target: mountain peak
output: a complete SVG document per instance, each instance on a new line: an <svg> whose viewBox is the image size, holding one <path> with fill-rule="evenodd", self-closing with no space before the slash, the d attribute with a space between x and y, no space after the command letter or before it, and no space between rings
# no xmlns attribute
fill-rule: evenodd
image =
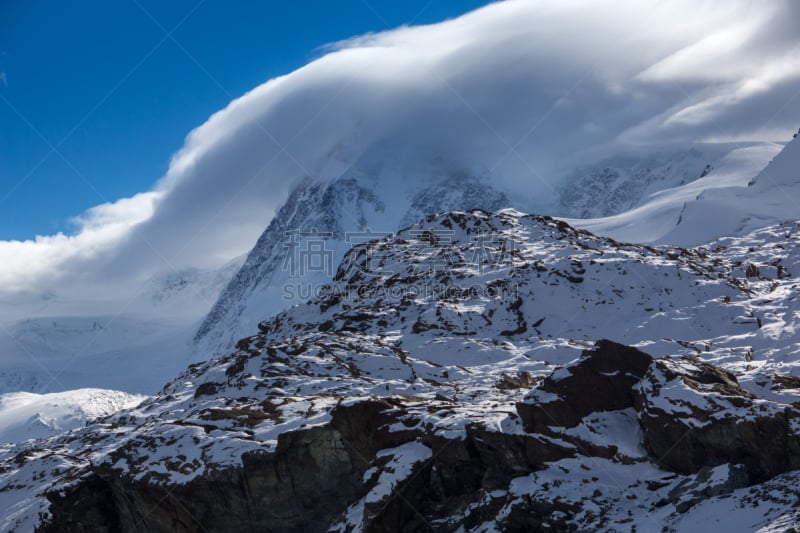
<svg viewBox="0 0 800 533"><path fill-rule="evenodd" d="M325 182L307 178L297 186L259 239L242 267L223 292L197 331L194 340L202 349L220 352L253 329L261 318L307 298L312 286L326 282L333 274L331 266L340 260L352 245L389 234L429 213L446 210L481 208L492 210L508 207L509 199L490 185L487 180L466 173L442 170L441 161L430 166L429 184L410 189L398 189L406 170L385 165L375 168L363 162L364 167L352 166L339 177ZM292 262L301 260L293 255L309 244L319 247L325 262L325 268L296 269Z"/></svg>
<svg viewBox="0 0 800 533"><path fill-rule="evenodd" d="M42 531L70 529L75 520L98 527L112 517L123 530L135 523L150 530L193 517L210 529L376 529L380 523L413 529L417 518L392 507L397 491L414 504L425 521L440 521L450 529L480 530L486 521L510 528L546 522L561 527L612 527L645 522L654 512L669 525L702 518L701 499L734 512L755 491L784 513L791 507L769 496L771 490L794 491L796 461L788 451L797 445L796 385L786 373L796 347L793 338L780 333L798 312L793 274L800 266L797 223L785 223L695 249L635 245L599 237L552 217L474 210L433 214L400 232L354 246L344 255L334 277L306 301L268 318L226 355L193 365L145 402L66 435L0 449L0 476L4 501L16 511L1 524L4 529L31 527L43 516ZM177 504L155 505L167 491ZM610 478L626 480L614 490L605 484ZM758 447L772 450L764 462L755 451ZM471 507L479 518L464 517L464 506ZM715 438L721 431L734 436L728 441ZM759 524L778 519L770 513Z"/></svg>

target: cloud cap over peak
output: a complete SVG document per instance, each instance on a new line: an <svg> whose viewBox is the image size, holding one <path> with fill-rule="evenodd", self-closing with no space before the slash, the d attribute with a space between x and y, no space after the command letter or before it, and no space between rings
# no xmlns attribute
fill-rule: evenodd
<svg viewBox="0 0 800 533"><path fill-rule="evenodd" d="M502 187L533 197L544 206L558 185L558 178L577 164L632 144L659 145L710 140L788 140L797 128L800 108L800 4L789 0L761 3L738 0L723 3L706 0L657 1L513 0L495 3L458 18L437 24L396 29L331 44L320 58L289 74L269 81L238 98L190 133L153 191L93 209L79 217L75 235L57 235L24 242L0 242L0 276L5 290L64 291L64 279L73 279L76 292L84 284L112 284L121 292L159 273L190 266L213 268L248 250L297 181L307 176L329 178L370 150L436 154L492 176Z"/></svg>

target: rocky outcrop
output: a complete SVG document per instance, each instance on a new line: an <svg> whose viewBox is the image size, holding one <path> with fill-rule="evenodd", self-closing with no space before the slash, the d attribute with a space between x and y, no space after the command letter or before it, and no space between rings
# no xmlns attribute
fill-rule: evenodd
<svg viewBox="0 0 800 533"><path fill-rule="evenodd" d="M207 531L321 531L346 509L348 503L361 497L365 489L361 479L368 462L335 427L328 426L284 433L279 439L277 450L271 453L252 452L241 455L241 467L216 469L182 484L164 485L123 476L107 468L94 468L82 482L64 492L49 494L51 519L41 527L40 531L102 531L149 532L172 531L192 532Z"/></svg>
<svg viewBox="0 0 800 533"><path fill-rule="evenodd" d="M295 303L292 299L286 300L282 285L291 282L323 283L329 280L330 272L315 272L316 277L300 276L287 269L289 246L302 243L291 243L290 238L293 232L318 233L326 241L324 253L330 253L332 266L341 258L341 252L354 244L382 237L386 231L393 231L410 226L424 216L440 212L473 209L499 210L510 206L514 203L503 193L495 189L489 180L460 171L440 169L440 175L432 176L416 185L411 192L405 191L401 194L382 183L374 168L364 169L355 164L348 172L328 182L306 178L296 186L249 253L247 259L228 284L199 327L194 337L195 344L217 353L224 352L249 330L241 328L246 318L259 320ZM372 237L368 236L371 231L379 232ZM273 304L265 304L264 300L273 300Z"/></svg>
<svg viewBox="0 0 800 533"><path fill-rule="evenodd" d="M545 463L574 455L574 450L533 436L504 434L478 425L469 428L464 439L445 439L416 426L399 398L363 400L333 408L329 424L280 434L276 450L242 454L240 467L212 470L183 484L165 486L118 475L108 468L91 468L81 480L65 491L49 493L51 518L38 529L43 532L70 531L187 531L324 531L347 511L348 505L363 499L360 520L364 531L425 531L437 515L456 516L488 491L506 487L512 478L542 467ZM392 472L393 451L410 444L429 450L427 458L399 476L391 487L380 487L382 473ZM409 430L392 429L396 423Z"/></svg>
<svg viewBox="0 0 800 533"><path fill-rule="evenodd" d="M587 416L593 413L635 408L643 436L643 443L652 460L676 472L691 474L723 464L742 465L751 482L760 482L800 467L800 410L797 406L765 400L742 388L733 374L719 367L690 357L656 360L641 351L603 339L592 350L584 351L579 360L553 373L527 395L516 407L526 430L537 433L558 434L560 429L576 427Z"/></svg>
<svg viewBox="0 0 800 533"><path fill-rule="evenodd" d="M774 378L779 368L764 361L756 339L775 332L779 321L794 316L796 285L788 274L799 261L764 262L748 240L728 244L734 251L643 247L600 238L548 217L476 211L434 215L394 238L371 242L349 251L330 285L319 296L264 321L229 354L194 365L140 405L63 436L0 448L0 500L9 507L0 530L185 531L271 530L275 531L500 530L650 530L652 515L680 531L684 518L709 501L734 513L753 505L746 498L770 499L773 512L789 513L798 496L796 391L792 377ZM609 330L647 346L647 352L603 339L574 359L590 334ZM771 353L787 353L792 341L770 340ZM781 517L769 511L756 521L767 525ZM770 301L770 313L757 311L756 298ZM351 268L366 256L375 269ZM758 264L759 277L747 278L750 264ZM792 239L784 234L780 243L786 250ZM484 255L476 258L476 235Z"/></svg>
<svg viewBox="0 0 800 533"><path fill-rule="evenodd" d="M800 468L800 409L790 404L780 404L761 399L740 387L734 375L718 367L692 359L661 360L654 363L636 389L636 404L644 436L644 444L656 461L677 472L692 473L704 467L728 463L744 465L748 474L753 482L765 481L783 472Z"/></svg>
<svg viewBox="0 0 800 533"><path fill-rule="evenodd" d="M368 489L361 478L380 450L413 440L419 432L391 432L386 429L404 413L403 408L383 400L369 400L342 406L332 409L330 424L281 433L274 451L255 451L242 454L240 467L215 469L186 483L166 486L118 474L111 469L102 467L92 468L81 483L63 493L50 493L50 511L55 518L42 526L41 531L240 531L249 530L278 531L323 531L354 501L362 497ZM117 454L117 460L125 455L124 447Z"/></svg>
<svg viewBox="0 0 800 533"><path fill-rule="evenodd" d="M42 525L40 531L218 531L241 530L303 531L347 530L356 526L365 532L426 531L435 522L442 531L478 528L487 520L506 530L535 529L574 530L568 518L582 511L580 504L534 495L519 499L510 496L509 487L530 474L570 460L651 461L687 477L648 488L661 491L653 506L671 505L681 514L700 502L799 468L800 437L791 425L796 417L795 408L760 399L740 387L732 373L692 358L656 359L637 349L603 339L574 362L554 371L515 405L523 431L509 431L486 422L470 422L458 439L439 434L423 413L446 413L460 404L450 399L392 396L341 402L331 409L327 423L279 433L276 448L243 452L240 466L212 468L186 482L166 484L132 475L123 476L107 465L135 457L136 441L118 448L110 462L88 468L79 481L63 491L49 492L51 518ZM639 426L646 455L625 458L611 435L603 445L574 430L601 413L620 413L635 410L634 424ZM261 421L248 409L229 407L214 414L216 421L228 416Z"/></svg>
<svg viewBox="0 0 800 533"><path fill-rule="evenodd" d="M530 432L546 432L550 426L570 428L578 425L584 417L594 412L622 410L634 406L633 386L644 376L653 360L651 356L636 349L606 340L600 340L593 349L585 351L577 362L566 366L550 375L521 402L516 405L526 430Z"/></svg>

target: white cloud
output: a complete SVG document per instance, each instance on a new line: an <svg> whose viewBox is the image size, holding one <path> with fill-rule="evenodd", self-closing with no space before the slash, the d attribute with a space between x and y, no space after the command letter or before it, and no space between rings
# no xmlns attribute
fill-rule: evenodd
<svg viewBox="0 0 800 533"><path fill-rule="evenodd" d="M135 226L151 217L161 193L148 192L114 202L100 205L92 208L74 222L79 228L75 235L69 236L62 233L49 236L37 236L34 240L22 241L0 241L0 285L7 292L31 289L45 280L48 284L61 282L64 278L80 275L86 263L101 259L105 255L112 254L116 247L129 237Z"/></svg>
<svg viewBox="0 0 800 533"><path fill-rule="evenodd" d="M433 149L464 164L493 170L497 180L527 193L550 190L540 179L554 180L578 160L625 143L689 142L709 138L758 138L797 130L800 99L791 100L799 81L800 4L787 0L772 2L689 0L660 1L512 0L491 5L449 22L367 35L329 46L323 57L288 75L269 81L230 103L191 133L152 192L90 210L80 218L76 234L39 237L33 242L0 242L0 282L4 288L44 291L56 286L63 292L65 279L77 280L69 286L84 292L86 286L131 287L154 273L190 265L212 268L249 249L297 179L331 172L330 158L350 160L378 147L407 151Z"/></svg>

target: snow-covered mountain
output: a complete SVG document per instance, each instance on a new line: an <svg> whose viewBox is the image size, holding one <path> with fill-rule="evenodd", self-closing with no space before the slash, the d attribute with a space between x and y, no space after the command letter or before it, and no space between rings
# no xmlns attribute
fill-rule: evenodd
<svg viewBox="0 0 800 533"><path fill-rule="evenodd" d="M195 335L196 351L200 353L221 353L255 328L259 321L313 295L316 288L330 280L332 268L351 246L406 227L428 214L452 210L485 209L491 211L511 207L528 211L536 196L533 192L497 190L490 179L479 171L469 172L441 159L429 163L396 161L382 144L378 150L348 166L338 175L325 181L308 178L296 187L251 251L245 263L223 292ZM549 203L534 205L537 210L558 216L599 213L617 215L648 201L647 193L659 194L661 189L682 185L700 190L708 187L696 185L701 178L723 176L729 181L730 167L737 165L737 175L748 180L757 174L779 150L780 145L742 144L707 144L689 148L651 153L642 150L604 159L574 171L558 198ZM320 255L326 266L306 269L301 256L316 241L324 250ZM740 165L738 153L747 153L747 165ZM648 220L645 227L657 232L656 223ZM673 200L674 226L680 216ZM591 226L595 221L576 221ZM606 232L614 235L619 232L610 229Z"/></svg>
<svg viewBox="0 0 800 533"><path fill-rule="evenodd" d="M336 178L325 181L308 178L297 186L256 243L241 268L232 279L200 326L195 336L196 350L203 353L222 353L239 339L253 331L261 320L311 296L320 285L330 281L335 266L352 246L374 239L410 225L425 215L442 211L477 208L493 211L519 204L491 185L489 180L438 160L423 164L401 164L383 152L359 159ZM313 258L309 250L319 246L318 253ZM317 266L311 264L311 258L321 261Z"/></svg>
<svg viewBox="0 0 800 533"><path fill-rule="evenodd" d="M248 255L214 270L182 269L148 279L134 299L87 305L51 292L46 298L28 298L7 302L5 316L26 317L0 323L0 392L26 391L39 393L98 387L135 393L152 393L189 362L226 352L237 340L253 331L261 320L306 299L331 278L332 268L353 245L393 232L432 212L478 208L494 211L507 207L530 210L532 197L517 190L498 190L484 170L466 171L453 162L429 156L393 157L385 145L378 145L375 151L351 161L341 153L333 153L316 178L307 178L296 187ZM773 144L740 145L720 144L655 152L631 152L575 170L575 187L563 191L559 202L532 207L558 215L587 208L591 198L604 213L636 203L638 191L696 178L684 185L655 195L637 201L647 206L604 219L573 222L630 240L653 240L653 235L642 235L643 231L667 233L681 219L682 201L711 186L750 182L781 147ZM322 241L321 268L303 268L300 255L314 240ZM576 191L612 165L617 178L600 182L579 195ZM105 314L70 314L71 308L105 309ZM644 189L639 180L653 178ZM634 228L632 236L623 228Z"/></svg>
<svg viewBox="0 0 800 533"><path fill-rule="evenodd" d="M692 182L707 175L720 165L720 161L734 149L745 147L746 143L738 145L731 143L699 143L687 148L662 150L650 153L651 147L638 152L632 147L626 151L602 159L589 165L577 168L562 180L559 206L554 212L557 216L579 219L592 219L620 214L639 206L647 197L663 190L681 186Z"/></svg>
<svg viewBox="0 0 800 533"><path fill-rule="evenodd" d="M656 192L648 197L637 207L626 212L604 218L584 220L568 219L572 223L597 233L635 242L656 242L681 244L687 246L703 244L717 237L741 234L777 221L797 219L799 211L797 201L800 182L798 171L800 160L800 145L796 138L784 146L773 143L762 143L734 149L719 160L715 166L703 177L690 183Z"/></svg>
<svg viewBox="0 0 800 533"><path fill-rule="evenodd" d="M735 139L770 140L786 138L795 130L800 100L794 98L797 73L797 12L792 0L763 3L735 0L723 11L710 2L646 0L622 6L610 0L583 2L509 0L495 3L450 21L356 37L320 50L320 56L292 73L269 80L236 98L189 134L163 176L153 176L150 190L92 207L76 216L70 231L19 242L0 240L0 300L9 301L14 320L34 315L23 311L59 299L67 310L51 316L100 316L115 312L98 307L120 306L137 294L143 280L189 269L217 269L231 259L248 252L295 187L306 177L325 182L344 173L341 169L365 158L418 162L413 172L396 178L413 180L428 158L442 157L470 175L487 176L514 201L530 196L539 204L520 206L524 211L557 215L556 205L564 176L599 159L625 156L633 145L646 154L667 153L699 143ZM595 170L612 169L606 176L617 193L610 205L624 208L636 196L653 190L618 184L612 174L629 175L622 163L611 161ZM656 161L649 174L633 169L630 174L655 179L669 163ZM689 173L699 176L704 166Z"/></svg>
<svg viewBox="0 0 800 533"><path fill-rule="evenodd" d="M26 406L0 415L7 428L5 439L21 439L54 434L80 425L123 404L112 401L104 413L78 405L87 398L84 387L103 387L111 397L153 392L188 363L227 352L239 338L249 335L261 320L310 297L332 279L330 267L298 273L298 265L289 264L291 245L304 245L315 236L293 241L299 229L322 234L329 267L337 263L353 246L404 226L428 213L477 207L493 211L512 205L523 207L529 200L520 194L498 191L478 171L471 174L439 159L414 171L383 154L334 169L327 180L306 179L293 192L246 259L236 259L217 271L186 269L149 279L138 298L121 307L121 313L92 316L57 315L70 305L54 293L41 300L38 309L27 308L35 316L7 324L0 329L0 350L4 355L0 369L0 402L17 406L22 396L30 400ZM585 208L590 197L605 213L637 202L637 191L702 177L711 179L714 172L724 176L728 168L738 169L740 183L766 163L777 147L715 145L666 153L619 156L576 171L574 185L582 187L614 164L615 180L599 182L582 194L562 194L560 204L552 208L558 213ZM46 393L62 391L60 410L53 410L49 394L38 400L15 391ZM749 166L737 167L735 155L750 152ZM769 167L784 171L783 157ZM197 323L210 306L211 310L197 327Z"/></svg>
<svg viewBox="0 0 800 533"><path fill-rule="evenodd" d="M476 211L436 214L398 234L356 246L345 255L331 283L318 295L265 321L230 354L193 366L142 404L60 437L4 447L0 465L0 501L7 510L2 529L56 531L77 527L158 530L181 524L182 529L354 530L421 529L435 523L438 530L486 531L529 528L693 531L724 523L731 532L783 527L798 522L796 511L800 412L794 403L800 390L800 365L796 357L796 274L800 269L800 225L789 221L694 249L627 244L590 234L555 219L506 211L496 214ZM637 345L638 350L597 338Z"/></svg>
<svg viewBox="0 0 800 533"><path fill-rule="evenodd" d="M0 395L0 443L21 442L29 439L47 437L84 426L88 422L95 419L108 416L122 409L132 407L144 400L145 396L128 394L123 392L100 389L80 389L58 393L38 394L23 392L8 393Z"/></svg>
<svg viewBox="0 0 800 533"><path fill-rule="evenodd" d="M589 4L547 0L543 4L520 1L497 2L458 18L438 24L392 30L336 43L303 68L266 82L235 99L192 132L151 190L90 208L75 219L74 231L20 242L0 241L0 346L4 389L36 388L54 381L48 372L66 379L64 386L117 386L116 376L131 374L138 391L152 390L171 373L162 361L193 359L224 350L264 317L305 298L325 277L317 271L287 286L277 234L254 245L289 197L313 183L321 185L309 202L339 201L334 221L319 207L287 218L293 232L332 232L323 270L338 260L352 243L341 233L395 231L427 213L452 209L515 207L523 211L562 216L619 216L618 211L657 201L654 191L708 174L703 179L721 176L725 157L710 145L714 139L777 139L787 135L798 100L783 97L794 82L794 3L782 0L767 7L742 0L726 10L696 7L696 2L642 2L622 7L610 1ZM113 350L131 349L139 364L96 372L105 349L65 353L59 342L36 341L34 349L13 336L21 319L43 320L36 332L62 338L63 332L45 327L46 321L83 320L67 345L94 347L94 323L116 316L130 333ZM657 231L631 218L597 221L596 231L634 240L663 238L681 217L680 211L701 189L684 186L682 195L670 195L662 218L651 216ZM231 284L232 273L187 298L194 281L252 249L251 260ZM753 178L779 147L769 144L740 177ZM743 44L723 57L709 28ZM148 321L178 325L173 334L147 338ZM70 377L60 371L73 355L88 362ZM196 348L178 349L177 337L197 337ZM773 117L763 128L753 126L753 117ZM330 222L331 228L300 226ZM151 368L150 385L139 389ZM158 280L153 292L145 281ZM217 290L229 287L217 302ZM158 347L163 337L173 344Z"/></svg>
<svg viewBox="0 0 800 533"><path fill-rule="evenodd" d="M782 531L799 524L800 440L798 325L800 142L765 142L783 136L797 101L797 6L781 0L768 8L744 1L724 10L707 2L528 2L511 0L438 25L394 30L337 44L316 61L240 96L191 133L154 190L90 209L77 219L77 232L0 245L0 523L3 531L389 530L498 531L550 530Z"/></svg>
<svg viewBox="0 0 800 533"><path fill-rule="evenodd" d="M261 320L310 297L331 280L332 268L353 246L408 225L409 221L437 211L481 207L493 211L512 205L523 206L530 200L517 193L498 191L478 172L471 174L439 159L414 172L383 154L337 169L327 181L308 179L299 185L273 220L249 255L214 271L187 269L150 279L137 299L127 304L120 315L76 316L50 314L69 306L54 293L41 301L34 317L6 324L0 331L0 349L4 355L0 369L0 392L49 392L98 387L129 393L152 393L187 363L227 352L238 339L252 333ZM635 192L696 177L684 185L638 199L642 206L605 219L573 221L619 237L632 236L653 241L660 231L673 237L684 231L678 242L701 242L708 236L739 233L767 221L793 217L794 207L788 193L796 181L796 143L792 143L760 174L780 145L716 145L688 150L607 159L575 172L576 185L585 183L614 166L614 181L601 181L588 191L604 213L638 201ZM680 201L704 202L700 191L736 186L750 198L714 211L715 224L689 221L695 209ZM298 272L299 264L290 264L293 245L304 246L323 235L326 267ZM66 408L73 422L32 424L10 434L23 438L53 433L91 418L90 411ZM563 193L555 212L584 209L590 194ZM740 223L718 227L729 213ZM295 241L298 231L306 231L312 235ZM0 397L0 401L16 401L14 394ZM70 406L84 397L80 390L72 394L77 398ZM755 213L752 223L745 223L748 213ZM208 307L212 311L196 326Z"/></svg>

